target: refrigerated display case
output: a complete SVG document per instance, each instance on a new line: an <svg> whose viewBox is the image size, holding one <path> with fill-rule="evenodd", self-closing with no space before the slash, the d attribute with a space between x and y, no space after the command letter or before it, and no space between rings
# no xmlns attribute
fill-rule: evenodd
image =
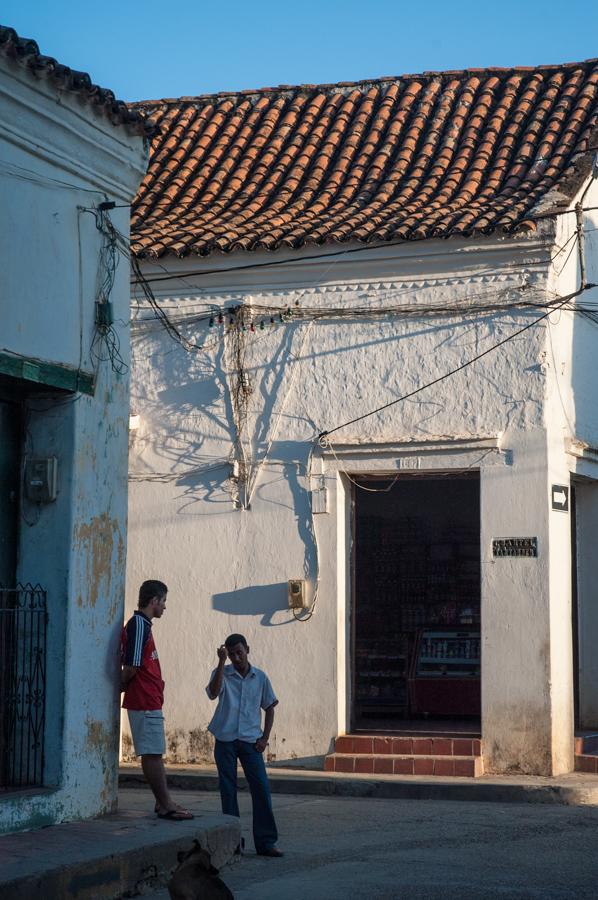
<svg viewBox="0 0 598 900"><path fill-rule="evenodd" d="M437 716L479 716L481 708L480 669L480 633L478 628L434 628L420 629L415 640L410 667L409 686L410 708L413 714Z"/></svg>

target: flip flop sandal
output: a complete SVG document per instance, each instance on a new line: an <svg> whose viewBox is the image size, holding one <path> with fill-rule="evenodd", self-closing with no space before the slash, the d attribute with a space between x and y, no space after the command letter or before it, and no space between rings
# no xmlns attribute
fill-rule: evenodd
<svg viewBox="0 0 598 900"><path fill-rule="evenodd" d="M194 819L194 815L189 812L184 810L173 809L167 811L163 813L157 813L157 818L173 821L186 821Z"/></svg>

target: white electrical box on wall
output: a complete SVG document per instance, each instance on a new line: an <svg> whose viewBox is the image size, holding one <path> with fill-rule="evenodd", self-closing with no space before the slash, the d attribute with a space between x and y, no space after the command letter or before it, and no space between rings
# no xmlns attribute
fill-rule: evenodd
<svg viewBox="0 0 598 900"><path fill-rule="evenodd" d="M57 460L55 456L45 458L31 458L26 460L25 469L25 495L28 500L39 503L48 503L56 500L57 492Z"/></svg>
<svg viewBox="0 0 598 900"><path fill-rule="evenodd" d="M306 608L306 591L305 580L301 579L288 580L288 605L290 609L302 609Z"/></svg>

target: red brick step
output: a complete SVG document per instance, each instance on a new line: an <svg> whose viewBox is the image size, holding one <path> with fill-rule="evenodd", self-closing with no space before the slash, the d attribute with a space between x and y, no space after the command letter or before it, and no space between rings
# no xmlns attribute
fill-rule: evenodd
<svg viewBox="0 0 598 900"><path fill-rule="evenodd" d="M575 754L575 771L596 774L598 774L598 755L593 755Z"/></svg>
<svg viewBox="0 0 598 900"><path fill-rule="evenodd" d="M575 771L598 774L598 733L588 733L575 735Z"/></svg>
<svg viewBox="0 0 598 900"><path fill-rule="evenodd" d="M335 743L335 753L348 754L378 754L442 756L481 756L481 740L473 738L439 737L387 736L343 735L336 738Z"/></svg>
<svg viewBox="0 0 598 900"><path fill-rule="evenodd" d="M589 733L581 735L575 735L575 755L593 755L598 754L598 733Z"/></svg>
<svg viewBox="0 0 598 900"><path fill-rule="evenodd" d="M483 761L481 753L481 738L446 736L421 737L410 735L381 736L377 735L348 734L336 737L334 752L325 758L325 771L365 774L432 776L478 777L483 774Z"/></svg>
<svg viewBox="0 0 598 900"><path fill-rule="evenodd" d="M373 755L357 754L344 754L332 753L325 758L325 771L331 771L359 774L408 775L477 777L483 774L483 764L480 756L412 756L388 754Z"/></svg>

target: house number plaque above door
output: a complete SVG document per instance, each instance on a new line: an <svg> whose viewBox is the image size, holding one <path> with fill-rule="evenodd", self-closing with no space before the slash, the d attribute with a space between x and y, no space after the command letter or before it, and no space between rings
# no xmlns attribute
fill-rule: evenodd
<svg viewBox="0 0 598 900"><path fill-rule="evenodd" d="M493 557L537 557L538 553L537 542L537 537L516 537L512 538L505 538L493 539L492 543Z"/></svg>

